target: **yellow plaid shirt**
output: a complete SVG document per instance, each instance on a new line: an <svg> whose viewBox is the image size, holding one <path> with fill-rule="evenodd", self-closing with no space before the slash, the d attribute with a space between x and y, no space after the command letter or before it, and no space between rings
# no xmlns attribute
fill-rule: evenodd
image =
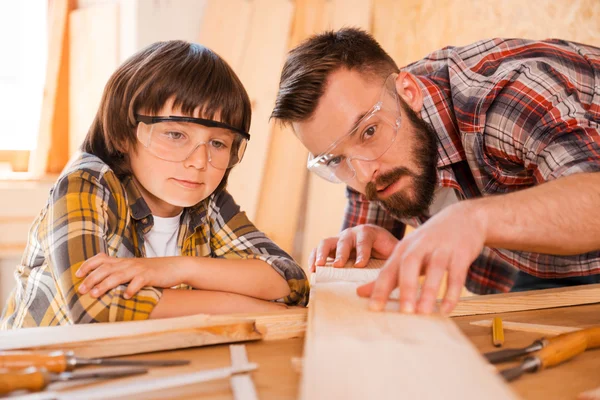
<svg viewBox="0 0 600 400"><path fill-rule="evenodd" d="M129 300L123 297L127 285L120 285L97 299L77 293L77 289L82 280L74 275L84 261L100 252L117 257L145 257L144 236L154 226L151 211L130 176L120 180L108 166L96 156L84 153L63 173L51 190L48 202L31 227L25 252L15 272L16 285L2 314L1 329L147 319L163 293L160 288L145 287ZM226 190L212 195L195 206L184 210L178 237L178 246L183 256L192 256L234 259L259 259L266 262L288 281L291 291L290 295L277 301L292 305L304 306L308 303L309 286L304 272L291 257L278 247L253 225ZM181 284L178 288L192 288Z"/></svg>

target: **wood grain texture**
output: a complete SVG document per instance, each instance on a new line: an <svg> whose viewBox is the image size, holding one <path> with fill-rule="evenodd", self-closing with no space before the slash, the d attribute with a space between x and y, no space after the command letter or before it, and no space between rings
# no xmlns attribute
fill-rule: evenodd
<svg viewBox="0 0 600 400"><path fill-rule="evenodd" d="M509 399L515 397L500 378L490 371L483 360L451 321L440 317L426 317L383 312L377 313L367 311L367 300L358 298L355 293L356 284L339 282L319 284L313 286L308 329L306 336L303 372L300 395L302 399L331 399L335 398L354 399L376 398L381 399L411 398L428 399Z"/></svg>
<svg viewBox="0 0 600 400"><path fill-rule="evenodd" d="M42 176L48 172L59 173L68 160L69 106L69 14L74 7L75 0L54 0L49 11L49 28L48 57L39 129L36 148L30 153L28 170L35 176Z"/></svg>
<svg viewBox="0 0 600 400"><path fill-rule="evenodd" d="M592 285L584 285L576 287L572 287L500 294L493 295L477 296L461 299L456 307L451 314L452 317L460 316L486 314L533 310L578 305L600 303L600 284L594 284Z"/></svg>
<svg viewBox="0 0 600 400"><path fill-rule="evenodd" d="M583 328L574 327L550 325L516 322L506 321L502 320L504 330L537 333L548 336L552 336L575 331L582 329ZM488 327L492 326L492 319L485 319L487 320L472 321L470 325Z"/></svg>
<svg viewBox="0 0 600 400"><path fill-rule="evenodd" d="M254 320L221 316L196 315L189 317L183 317L160 320L154 320L78 325L54 327L46 327L0 332L0 350L12 350L16 349L27 350L72 350L79 357L105 357L144 353L148 352L225 343L231 343L261 339L261 335L256 329Z"/></svg>
<svg viewBox="0 0 600 400"><path fill-rule="evenodd" d="M262 340L270 341L271 340L278 340L304 337L306 329L306 324L308 311L307 308L295 307L283 311L259 313L248 313L232 314L228 316L234 318L249 319L255 321L256 327L262 336Z"/></svg>

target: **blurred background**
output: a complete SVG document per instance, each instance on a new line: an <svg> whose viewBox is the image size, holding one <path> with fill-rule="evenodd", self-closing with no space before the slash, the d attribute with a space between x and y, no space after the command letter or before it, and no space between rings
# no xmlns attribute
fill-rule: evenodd
<svg viewBox="0 0 600 400"><path fill-rule="evenodd" d="M13 285L12 274L25 246L28 228L45 203L50 188L73 152L77 150L93 119L106 81L119 64L136 51L155 41L177 39L198 42L211 48L227 60L240 77L251 97L253 109L251 141L242 166L235 168L231 175L229 190L256 225L305 266L309 252L321 239L336 234L341 225L345 202L343 186L329 183L309 174L305 167L307 153L293 135L268 121L278 86L280 71L287 51L315 32L347 26L357 26L370 31L401 67L441 47L464 45L477 40L494 37L559 38L600 46L600 0L539 0L535 2L520 0L147 0L0 0L0 175L0 308Z"/></svg>

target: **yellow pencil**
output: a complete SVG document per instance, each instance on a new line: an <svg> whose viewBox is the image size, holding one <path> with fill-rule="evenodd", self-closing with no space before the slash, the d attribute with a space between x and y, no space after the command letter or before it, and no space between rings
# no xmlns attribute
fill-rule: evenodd
<svg viewBox="0 0 600 400"><path fill-rule="evenodd" d="M503 345L504 341L504 337L503 326L502 321L500 317L494 317L493 319L492 328L492 332L493 342L494 346L499 347Z"/></svg>

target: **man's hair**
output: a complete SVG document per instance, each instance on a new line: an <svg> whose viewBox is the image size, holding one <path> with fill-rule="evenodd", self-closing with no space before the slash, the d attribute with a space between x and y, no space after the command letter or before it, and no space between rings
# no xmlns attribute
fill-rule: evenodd
<svg viewBox="0 0 600 400"><path fill-rule="evenodd" d="M179 108L183 114L192 116L195 109L199 107L202 118L212 119L218 114L221 121L246 132L249 130L251 119L251 104L247 93L239 79L227 63L213 51L200 45L178 40L154 43L143 49L124 62L111 76L104 90L98 111L82 145L82 151L96 155L109 165L119 176L130 174L129 160L124 151L126 142L134 149L137 142L135 114L142 110L151 115L156 115L170 98L174 99L173 107ZM229 169L219 187L225 187Z"/></svg>
<svg viewBox="0 0 600 400"><path fill-rule="evenodd" d="M340 69L355 70L369 78L377 78L383 80L392 73L398 73L399 69L393 59L385 52L374 38L365 31L355 28L345 28L337 31L329 31L313 36L289 52L282 71L279 87L274 109L270 117L285 123L304 121L310 118L314 112L320 99L325 92L327 80L330 74Z"/></svg>

